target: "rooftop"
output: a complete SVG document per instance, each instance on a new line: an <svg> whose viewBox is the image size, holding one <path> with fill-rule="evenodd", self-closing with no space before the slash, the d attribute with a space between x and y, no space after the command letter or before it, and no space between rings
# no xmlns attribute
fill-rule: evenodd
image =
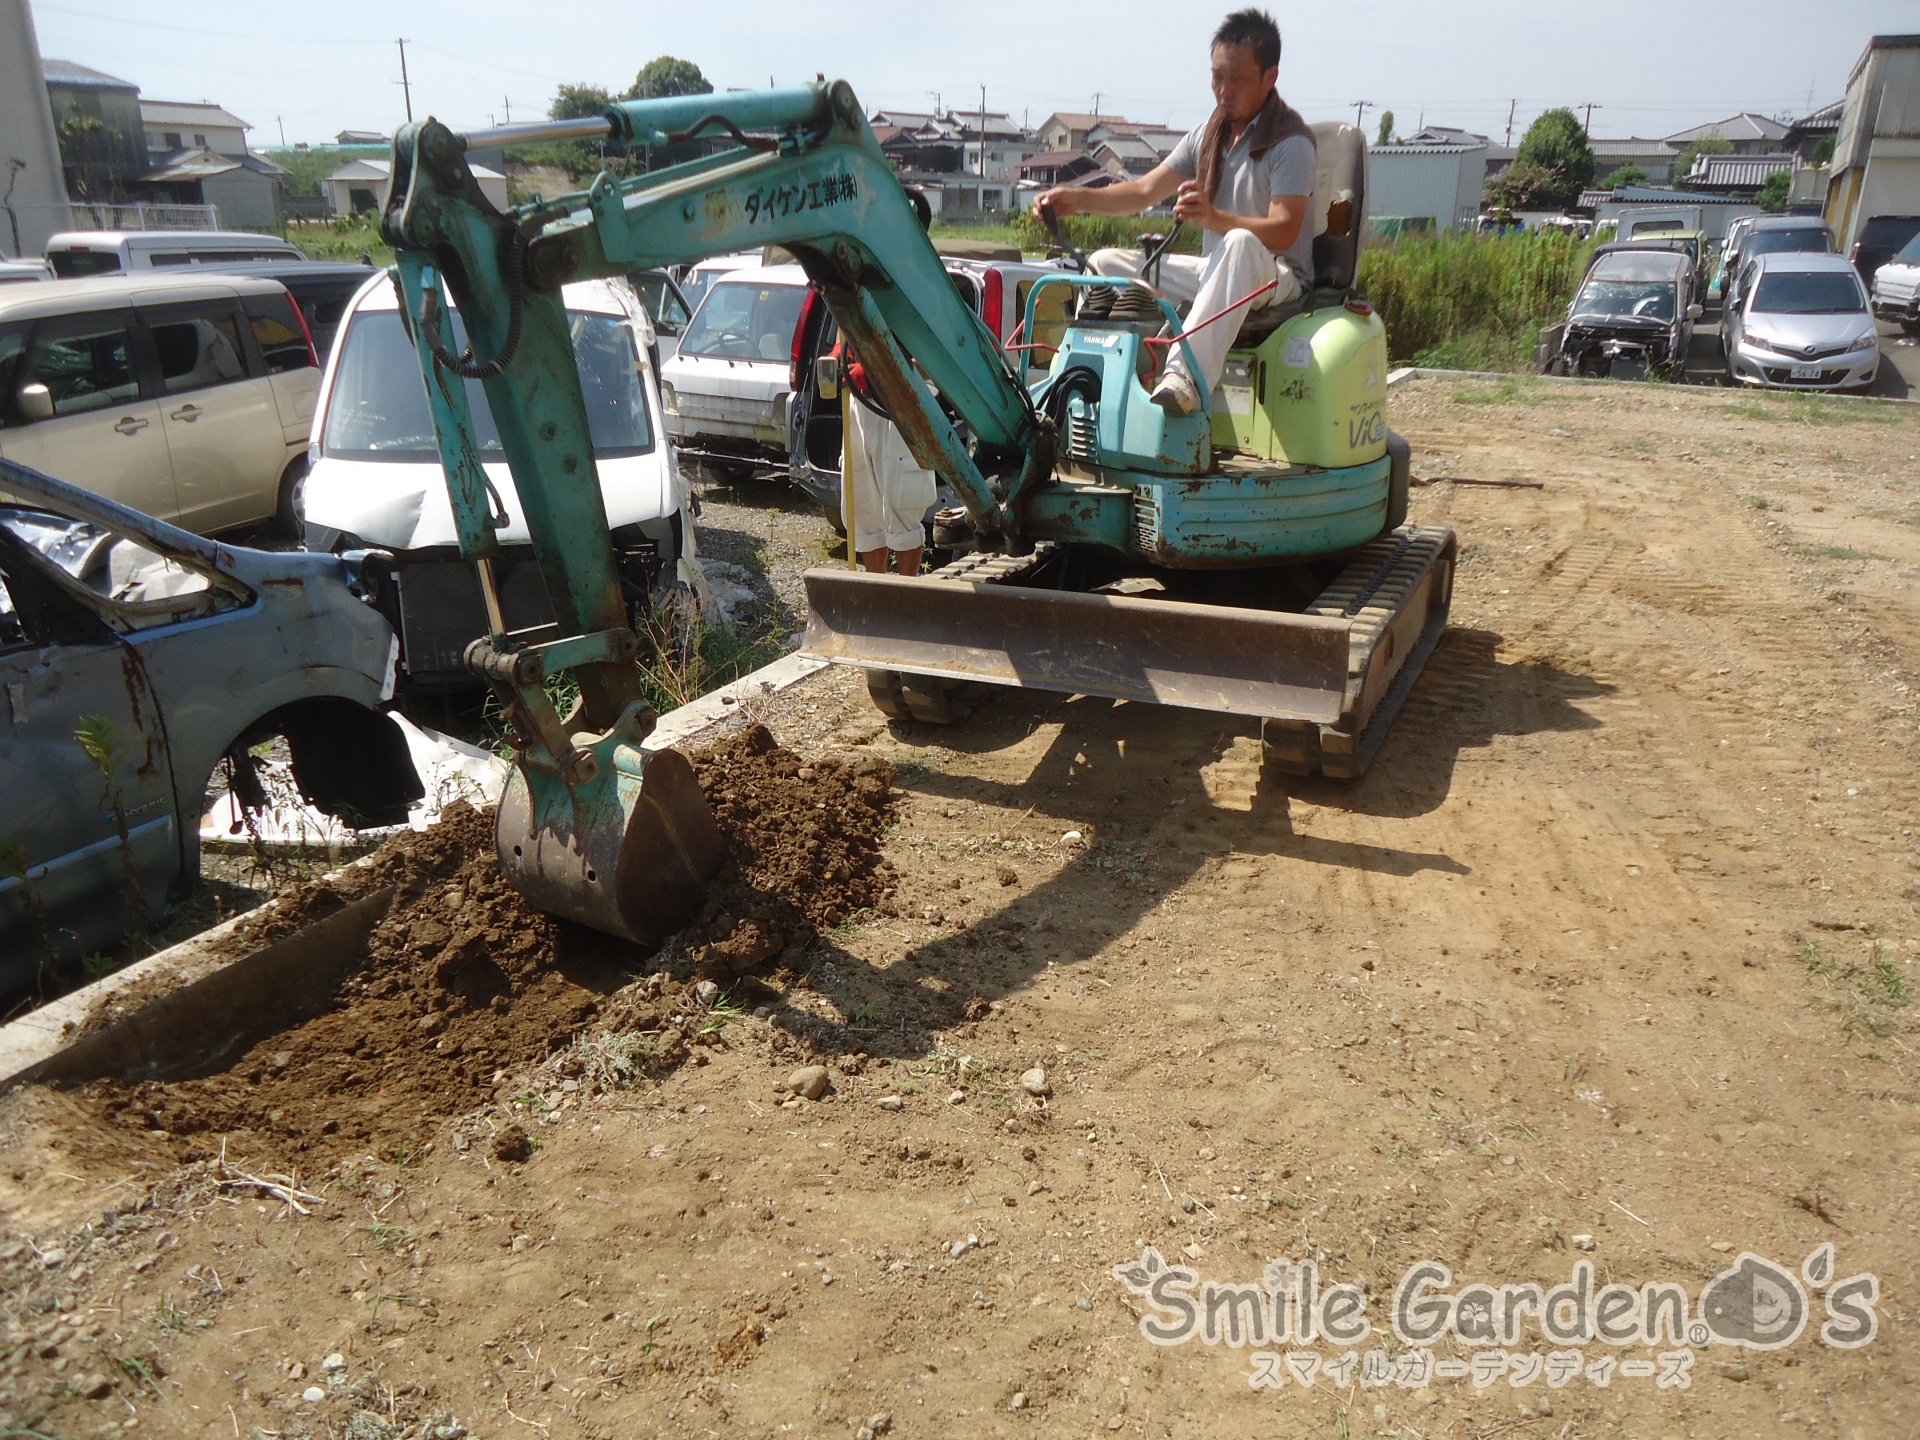
<svg viewBox="0 0 1920 1440"><path fill-rule="evenodd" d="M1664 137L1667 144L1677 145L1714 135L1731 141L1780 140L1787 132L1787 126L1766 116L1751 112L1743 112L1723 120L1693 127Z"/></svg>
<svg viewBox="0 0 1920 1440"><path fill-rule="evenodd" d="M246 130L254 127L220 106L209 102L175 102L143 99L139 104L143 123L150 126L208 126Z"/></svg>
<svg viewBox="0 0 1920 1440"><path fill-rule="evenodd" d="M75 88L119 89L137 93L139 87L135 84L66 60L46 58L42 62L44 77L50 83Z"/></svg>
<svg viewBox="0 0 1920 1440"><path fill-rule="evenodd" d="M1696 158L1693 170L1685 177L1689 184L1714 188L1757 188L1774 174L1791 171L1796 163L1794 155L1744 156L1720 155L1701 155Z"/></svg>

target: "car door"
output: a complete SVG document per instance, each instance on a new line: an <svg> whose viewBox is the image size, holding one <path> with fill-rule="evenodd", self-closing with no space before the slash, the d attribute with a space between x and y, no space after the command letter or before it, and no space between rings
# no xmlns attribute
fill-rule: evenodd
<svg viewBox="0 0 1920 1440"><path fill-rule="evenodd" d="M0 369L10 345L14 355L11 380L0 399L0 455L155 516L170 520L178 511L171 457L158 406L139 361L143 342L131 311L102 311L38 321L30 335L19 329L0 337ZM51 415L39 419L28 411L23 393L34 386L44 387Z"/></svg>
<svg viewBox="0 0 1920 1440"><path fill-rule="evenodd" d="M161 913L183 862L164 729L138 657L101 619L63 592L50 573L50 562L9 528L8 512L0 512L0 791L7 798L0 810L0 990L31 981L42 959L83 957ZM110 535L84 527L61 542L82 552L113 543Z"/></svg>
<svg viewBox="0 0 1920 1440"><path fill-rule="evenodd" d="M172 460L180 526L203 534L263 519L273 514L288 450L273 386L263 366L250 365L241 330L245 322L237 297L158 304L150 294L134 296L139 316L151 338L159 388L158 403Z"/></svg>

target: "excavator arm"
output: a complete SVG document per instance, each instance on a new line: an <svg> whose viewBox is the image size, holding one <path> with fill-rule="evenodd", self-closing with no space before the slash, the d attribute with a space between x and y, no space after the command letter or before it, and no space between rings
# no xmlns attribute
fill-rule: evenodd
<svg viewBox="0 0 1920 1440"><path fill-rule="evenodd" d="M468 648L467 664L500 695L521 760L501 807L497 845L510 878L543 908L640 940L666 933L696 904L725 850L683 758L645 745L653 724L622 599L560 287L567 283L776 244L790 250L818 286L918 461L949 480L983 538L1008 534L1011 498L1052 471L1050 436L996 340L955 289L846 84L624 102L588 120L523 125L463 137L432 118L403 128L394 141L393 184L382 232L395 249L403 312L419 356L463 555L476 563L491 633ZM481 192L466 157L471 147L593 135L627 147L730 136L733 146L671 168L624 179L603 172L587 191L499 212ZM481 381L556 617L559 638L536 644L515 636L491 580L501 514L481 466L463 378ZM547 682L566 671L577 677L581 696L574 714L559 715ZM457 347L450 309L456 307L468 344ZM964 422L973 444L963 442L950 415Z"/></svg>

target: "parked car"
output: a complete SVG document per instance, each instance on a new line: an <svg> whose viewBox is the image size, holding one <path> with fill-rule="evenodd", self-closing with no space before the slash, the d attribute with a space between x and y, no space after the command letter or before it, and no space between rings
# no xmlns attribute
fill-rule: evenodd
<svg viewBox="0 0 1920 1440"><path fill-rule="evenodd" d="M1920 233L1916 233L1897 254L1875 271L1872 282L1871 301L1873 313L1881 319L1900 324L1908 335L1920 336Z"/></svg>
<svg viewBox="0 0 1920 1440"><path fill-rule="evenodd" d="M1786 251L1752 256L1744 263L1739 282L1740 303L1724 319L1729 377L1736 383L1771 388L1814 389L1865 389L1875 381L1880 357L1877 334L1865 291L1850 261L1839 255Z"/></svg>
<svg viewBox="0 0 1920 1440"><path fill-rule="evenodd" d="M321 371L305 322L282 285L263 279L167 272L130 281L111 277L0 289L0 455L205 535L274 518L291 531Z"/></svg>
<svg viewBox="0 0 1920 1440"><path fill-rule="evenodd" d="M1658 374L1677 379L1683 374L1694 325L1704 311L1693 297L1693 265L1684 249L1665 249L1635 241L1602 248L1596 255L1569 307L1559 350L1549 366L1550 373L1601 378L1642 379Z"/></svg>
<svg viewBox="0 0 1920 1440"><path fill-rule="evenodd" d="M811 291L801 314L788 381L793 395L789 417L789 476L794 484L814 497L837 532L845 532L841 513L843 428L839 389L842 367L837 325L818 291ZM1041 291L1035 336L1017 335L1033 285L1044 276L1060 273L1057 264L1025 261L1015 248L940 238L933 242L957 288L1002 344L1034 343L1035 348L1018 350L1029 385L1046 377L1055 355L1048 342L1057 342L1068 322L1073 291L1064 285ZM953 496L943 493L935 508L955 502Z"/></svg>
<svg viewBox="0 0 1920 1440"><path fill-rule="evenodd" d="M248 750L273 736L285 736L296 782L306 801L353 826L400 824L423 792L402 731L383 711L392 695L396 639L388 622L356 594L357 557L260 551L205 540L17 463L0 463L0 650L0 994L31 985L43 964L70 965L165 911L190 888L198 873L200 823L211 774L226 756L237 769L235 794L259 793Z"/></svg>
<svg viewBox="0 0 1920 1440"><path fill-rule="evenodd" d="M1723 280L1723 303L1730 311L1741 303L1740 287L1749 262L1757 257L1777 253L1831 254L1835 248L1833 233L1823 222L1808 216L1764 215L1753 218L1740 233L1737 248L1729 253L1724 275L1732 277L1732 288Z"/></svg>
<svg viewBox="0 0 1920 1440"><path fill-rule="evenodd" d="M676 277L690 312L698 309L712 283L722 276L744 269L758 268L765 262L761 249L722 256L712 257L685 268L684 273Z"/></svg>
<svg viewBox="0 0 1920 1440"><path fill-rule="evenodd" d="M690 320L674 357L662 366L662 393L668 432L684 459L692 459L725 477L738 477L775 464L785 469L788 453L788 409L797 320L808 292L807 276L798 265L754 266L726 271L713 280Z"/></svg>
<svg viewBox="0 0 1920 1440"><path fill-rule="evenodd" d="M302 501L306 544L311 550L338 553L377 547L389 557L368 568L373 600L401 634L401 689L418 692L477 685L463 664L464 649L489 628L474 569L458 555L455 525L415 351L403 329L393 286L372 284L355 299L327 367ZM681 555L694 553L691 529L683 522L683 492L673 454L663 438L657 383L649 358L653 338L645 311L625 282L588 281L562 288L594 441L595 464L625 588L637 621L643 615L656 579L674 575ZM508 623L517 633L552 625L553 609L533 553L526 523L480 382L468 381L468 398L484 468L507 520L494 572ZM456 343L466 341L455 311Z"/></svg>
<svg viewBox="0 0 1920 1440"><path fill-rule="evenodd" d="M28 259L0 259L0 285L50 281L55 278L49 265L42 260Z"/></svg>
<svg viewBox="0 0 1920 1440"><path fill-rule="evenodd" d="M1588 256L1588 271L1602 255L1628 249L1678 252L1688 257L1690 271L1690 302L1702 300L1704 288L1701 278L1705 261L1705 241L1700 232L1673 230L1649 234L1596 247Z"/></svg>
<svg viewBox="0 0 1920 1440"><path fill-rule="evenodd" d="M307 256L291 243L270 236L245 232L189 231L120 232L114 231L79 231L58 233L48 240L44 252L54 272L61 279L195 265L211 260L302 261Z"/></svg>
<svg viewBox="0 0 1920 1440"><path fill-rule="evenodd" d="M274 262L209 260L196 267L195 273L217 273L269 279L285 287L298 306L322 366L328 357L341 323L355 295L367 284L385 281L385 273L363 264L332 261L278 261Z"/></svg>
<svg viewBox="0 0 1920 1440"><path fill-rule="evenodd" d="M1855 266L1863 282L1871 285L1876 272L1920 233L1920 215L1874 216L1867 219L1847 256Z"/></svg>
<svg viewBox="0 0 1920 1440"><path fill-rule="evenodd" d="M655 337L653 358L656 375L664 360L672 358L690 319L693 307L671 276L665 270L649 269L632 273L627 278L646 311Z"/></svg>

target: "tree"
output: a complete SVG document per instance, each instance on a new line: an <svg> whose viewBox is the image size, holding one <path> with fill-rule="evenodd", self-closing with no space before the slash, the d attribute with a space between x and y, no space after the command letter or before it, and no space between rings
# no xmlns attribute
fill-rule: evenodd
<svg viewBox="0 0 1920 1440"><path fill-rule="evenodd" d="M626 92L625 99L641 99L712 93L714 88L695 63L670 56L660 56L649 62L637 73L633 86Z"/></svg>
<svg viewBox="0 0 1920 1440"><path fill-rule="evenodd" d="M1560 210L1578 199L1578 189L1570 190L1565 175L1559 169L1534 163L1523 163L1517 159L1506 170L1487 183L1484 196L1490 205L1515 210Z"/></svg>
<svg viewBox="0 0 1920 1440"><path fill-rule="evenodd" d="M1376 141L1376 145L1385 145L1391 142L1393 138L1395 119L1394 113L1390 109L1383 111L1380 117Z"/></svg>
<svg viewBox="0 0 1920 1440"><path fill-rule="evenodd" d="M1786 207L1791 181L1791 172L1781 171L1768 177L1756 193L1756 202L1764 212L1771 214L1782 213Z"/></svg>
<svg viewBox="0 0 1920 1440"><path fill-rule="evenodd" d="M1535 195L1542 204L1526 205L1526 209L1557 209L1573 204L1594 180L1594 149L1574 112L1564 107L1544 112L1528 126L1508 172L1523 171L1523 179L1530 179L1535 170L1558 175L1557 185L1534 178Z"/></svg>
<svg viewBox="0 0 1920 1440"><path fill-rule="evenodd" d="M588 84L561 84L549 109L549 117L558 120L599 117L613 101L610 93L604 88Z"/></svg>
<svg viewBox="0 0 1920 1440"><path fill-rule="evenodd" d="M1613 190L1632 185L1644 185L1649 177L1643 169L1634 164L1626 164L1619 167L1597 183L1597 188L1609 190Z"/></svg>
<svg viewBox="0 0 1920 1440"><path fill-rule="evenodd" d="M1703 154L1734 154L1733 143L1714 131L1706 135L1683 144L1676 154L1673 173L1675 185L1683 185L1693 169L1696 157Z"/></svg>
<svg viewBox="0 0 1920 1440"><path fill-rule="evenodd" d="M1837 137L1833 135L1827 135L1817 142L1812 155L1812 164L1819 166L1828 164L1832 160L1835 150Z"/></svg>

